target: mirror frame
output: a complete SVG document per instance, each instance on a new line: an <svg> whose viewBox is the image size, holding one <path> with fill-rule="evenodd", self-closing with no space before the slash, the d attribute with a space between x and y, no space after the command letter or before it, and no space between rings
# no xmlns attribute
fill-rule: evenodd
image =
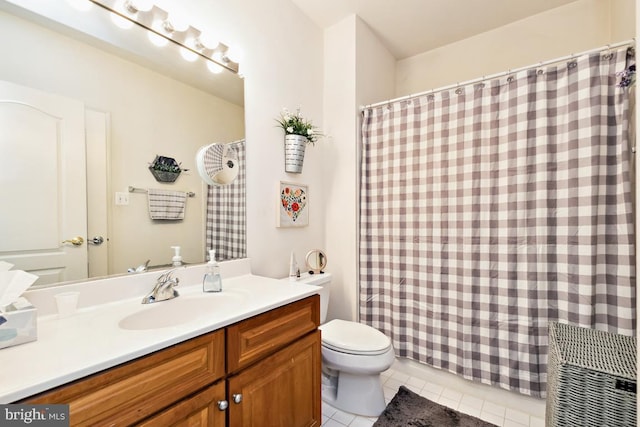
<svg viewBox="0 0 640 427"><path fill-rule="evenodd" d="M325 252L319 249L315 249L308 252L305 258L305 262L310 274L323 274L328 262Z"/></svg>

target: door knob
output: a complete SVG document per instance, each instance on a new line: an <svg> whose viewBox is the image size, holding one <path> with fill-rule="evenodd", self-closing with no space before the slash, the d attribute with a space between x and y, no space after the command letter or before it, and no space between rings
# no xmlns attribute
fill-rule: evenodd
<svg viewBox="0 0 640 427"><path fill-rule="evenodd" d="M84 239L80 236L78 236L71 239L65 240L61 243L70 243L75 246L80 246L84 243Z"/></svg>
<svg viewBox="0 0 640 427"><path fill-rule="evenodd" d="M242 398L243 398L242 394L234 394L232 395L234 403L238 404L242 402Z"/></svg>
<svg viewBox="0 0 640 427"><path fill-rule="evenodd" d="M221 400L217 402L218 409L221 411L223 411L227 409L228 407L228 401L224 400Z"/></svg>
<svg viewBox="0 0 640 427"><path fill-rule="evenodd" d="M87 240L88 243L94 245L100 245L104 242L104 238L101 236L96 236L92 238Z"/></svg>

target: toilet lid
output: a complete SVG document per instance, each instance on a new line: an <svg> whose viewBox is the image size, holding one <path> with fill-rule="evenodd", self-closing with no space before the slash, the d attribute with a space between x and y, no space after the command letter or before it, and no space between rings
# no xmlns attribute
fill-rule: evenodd
<svg viewBox="0 0 640 427"><path fill-rule="evenodd" d="M353 354L366 354L371 355L383 353L388 350L391 345L390 339L381 332L370 326L360 323L336 319L320 326L322 333L322 345L337 351Z"/></svg>

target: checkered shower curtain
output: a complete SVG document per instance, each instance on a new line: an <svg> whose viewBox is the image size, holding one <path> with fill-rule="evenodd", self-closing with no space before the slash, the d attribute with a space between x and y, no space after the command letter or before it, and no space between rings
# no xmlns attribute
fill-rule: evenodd
<svg viewBox="0 0 640 427"><path fill-rule="evenodd" d="M230 143L237 151L239 172L237 177L231 184L222 186L208 186L206 225L206 250L212 249L216 250L217 261L241 258L246 257L246 155L245 140Z"/></svg>
<svg viewBox="0 0 640 427"><path fill-rule="evenodd" d="M534 396L545 396L548 322L554 320L628 335L635 334L635 277L634 228L629 177L628 118L628 88L619 87L617 73L628 67L627 49L581 56L567 63L519 72L506 77L363 110L360 221L360 319L391 337L397 354L484 383Z"/></svg>

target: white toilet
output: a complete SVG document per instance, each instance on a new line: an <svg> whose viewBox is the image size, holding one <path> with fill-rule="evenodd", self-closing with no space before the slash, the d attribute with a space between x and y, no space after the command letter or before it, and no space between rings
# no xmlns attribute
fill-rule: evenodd
<svg viewBox="0 0 640 427"><path fill-rule="evenodd" d="M381 332L367 325L355 322L336 319L325 323L330 293L329 287L332 279L330 272L310 275L304 274L298 281L303 283L323 287L320 291L321 312L322 362L323 366L322 391L322 399L331 405L346 412L367 416L379 416L386 406L379 374L388 369L396 359L390 339Z"/></svg>

